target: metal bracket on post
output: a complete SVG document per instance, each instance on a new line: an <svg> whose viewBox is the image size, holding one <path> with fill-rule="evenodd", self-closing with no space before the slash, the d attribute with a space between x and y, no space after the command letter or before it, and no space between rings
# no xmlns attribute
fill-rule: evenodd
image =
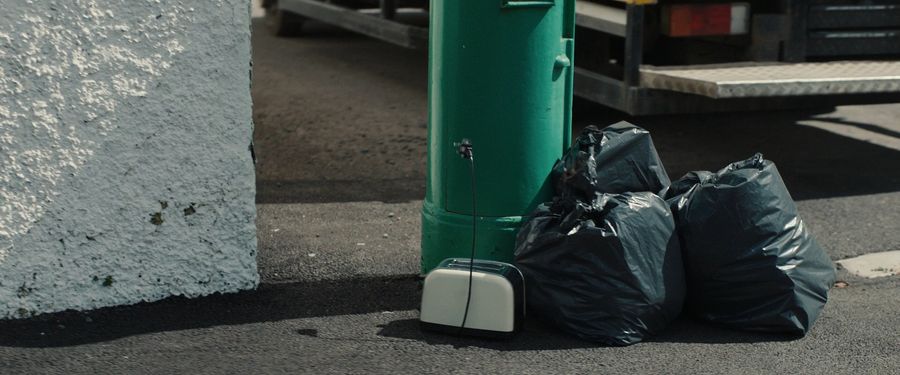
<svg viewBox="0 0 900 375"><path fill-rule="evenodd" d="M623 97L623 101L628 108L632 107L635 102L634 98L635 92L634 88L640 86L640 67L643 61L645 4L656 4L656 0L628 0L627 3L625 46L623 68L624 66L622 85Z"/></svg>
<svg viewBox="0 0 900 375"><path fill-rule="evenodd" d="M382 17L386 19L394 19L396 14L396 0L380 0L380 4L381 12Z"/></svg>
<svg viewBox="0 0 900 375"><path fill-rule="evenodd" d="M624 74L623 81L626 87L638 86L640 78L640 65L642 64L643 50L643 27L645 10L644 6L635 4L639 0L632 0L627 6L627 17L625 43L624 68Z"/></svg>
<svg viewBox="0 0 900 375"><path fill-rule="evenodd" d="M551 7L555 5L556 0L502 0L501 8L523 8L546 7Z"/></svg>
<svg viewBox="0 0 900 375"><path fill-rule="evenodd" d="M809 9L807 2L795 1L789 2L787 11L788 33L788 37L784 45L783 57L786 62L801 62L806 60L807 46L807 17Z"/></svg>

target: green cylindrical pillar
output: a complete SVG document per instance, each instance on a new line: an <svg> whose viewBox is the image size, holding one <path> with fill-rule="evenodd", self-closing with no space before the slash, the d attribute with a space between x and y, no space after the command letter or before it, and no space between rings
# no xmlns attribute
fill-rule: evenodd
<svg viewBox="0 0 900 375"><path fill-rule="evenodd" d="M472 196L468 161L458 157L456 144L466 138L472 141L476 163L477 203L477 234L476 256L481 259L512 261L516 234L523 218L540 203L551 199L552 189L548 176L553 165L567 147L571 137L571 110L574 39L574 0L432 0L429 59L429 112L427 190L422 219L422 272L426 273L447 257L469 257L472 235Z"/></svg>

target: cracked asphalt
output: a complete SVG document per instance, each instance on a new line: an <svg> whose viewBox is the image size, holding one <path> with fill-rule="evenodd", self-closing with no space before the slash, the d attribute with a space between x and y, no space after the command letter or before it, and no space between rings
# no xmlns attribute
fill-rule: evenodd
<svg viewBox="0 0 900 375"><path fill-rule="evenodd" d="M321 25L310 25L308 35L294 39L275 39L257 22L254 31L254 87L258 189L259 267L263 283L256 291L194 299L173 298L159 302L80 313L69 312L0 323L0 374L189 373L601 373L845 373L900 374L900 276L866 280L839 270L839 277L848 287L833 289L823 315L806 338L791 340L778 336L732 331L681 318L656 338L627 348L603 348L562 335L537 321L528 321L524 332L509 341L485 341L422 333L417 328L419 211L424 194L426 114L426 53L403 49ZM900 130L900 105L841 107L816 110L631 118L593 104L577 101L574 115L579 128L591 123L605 125L625 118L650 130L673 179L693 169L714 170L759 151L777 164L811 230L834 260L880 251L900 250Z"/></svg>

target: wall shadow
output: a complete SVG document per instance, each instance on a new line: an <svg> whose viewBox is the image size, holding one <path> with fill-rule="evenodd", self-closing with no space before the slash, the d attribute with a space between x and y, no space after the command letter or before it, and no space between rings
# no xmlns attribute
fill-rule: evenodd
<svg viewBox="0 0 900 375"><path fill-rule="evenodd" d="M194 299L175 297L152 303L144 303L123 307L105 308L85 313L70 311L21 320L0 321L0 346L41 348L74 346L108 341L130 336L160 332L174 331L302 318L418 309L419 283L416 275L345 280L262 284L257 290L225 295L220 294Z"/></svg>

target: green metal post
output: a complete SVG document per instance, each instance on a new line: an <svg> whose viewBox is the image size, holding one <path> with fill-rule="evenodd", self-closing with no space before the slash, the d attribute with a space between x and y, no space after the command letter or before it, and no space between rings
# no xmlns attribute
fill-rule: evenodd
<svg viewBox="0 0 900 375"><path fill-rule="evenodd" d="M422 272L426 273L447 257L469 257L472 237L472 203L468 161L459 158L456 146L464 138L472 141L477 169L477 231L476 256L481 259L512 261L516 234L525 215L552 196L552 187L548 177L553 165L570 142L574 46L574 0L432 0L429 57L429 109L427 189L422 218Z"/></svg>

